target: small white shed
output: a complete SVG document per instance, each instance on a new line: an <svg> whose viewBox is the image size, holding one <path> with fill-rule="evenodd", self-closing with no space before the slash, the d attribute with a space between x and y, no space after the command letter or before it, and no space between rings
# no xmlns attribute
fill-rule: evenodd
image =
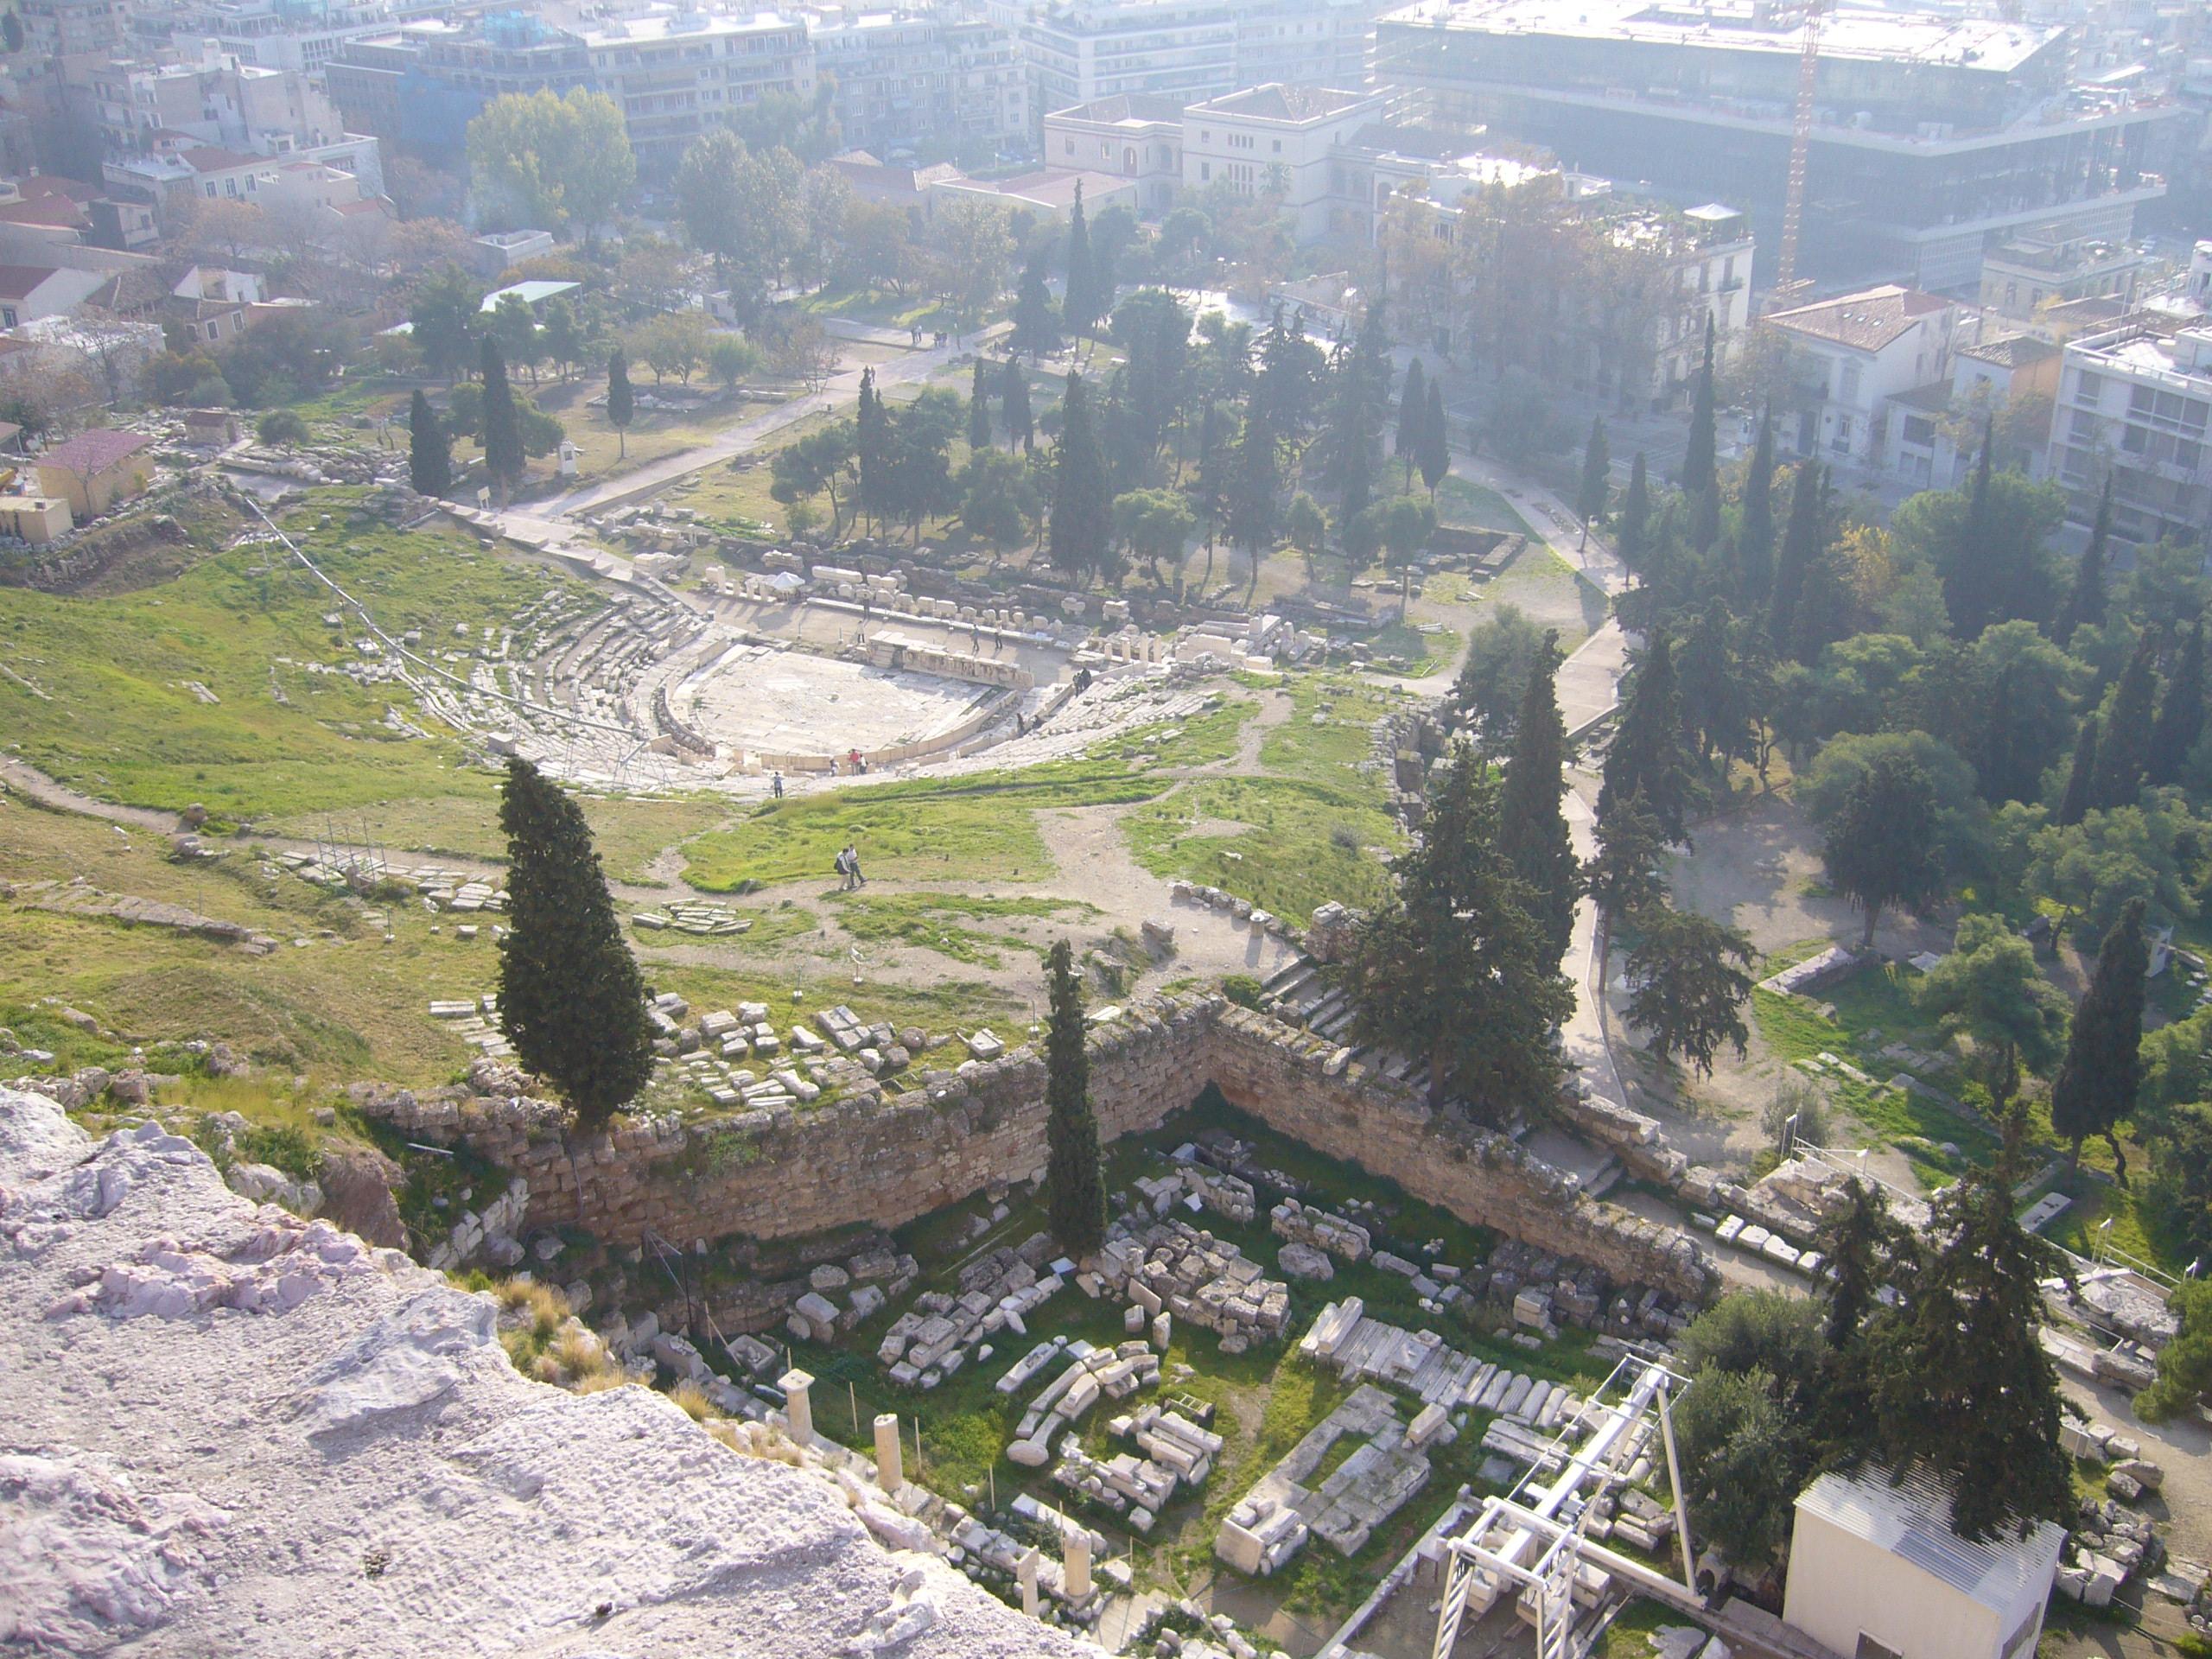
<svg viewBox="0 0 2212 1659"><path fill-rule="evenodd" d="M2065 1534L2053 1522L2037 1522L2024 1538L2010 1529L1987 1542L1962 1540L1948 1526L1949 1495L1929 1479L1911 1478L1892 1485L1886 1471L1870 1467L1853 1474L1824 1473L1797 1498L1783 1622L1847 1659L2026 1659L2035 1652Z"/></svg>

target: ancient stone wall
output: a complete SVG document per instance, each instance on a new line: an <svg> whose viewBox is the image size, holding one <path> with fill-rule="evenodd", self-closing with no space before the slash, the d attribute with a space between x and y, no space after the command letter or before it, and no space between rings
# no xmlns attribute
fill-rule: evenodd
<svg viewBox="0 0 2212 1659"><path fill-rule="evenodd" d="M764 1239L794 1236L863 1222L896 1227L997 1182L1024 1179L1046 1160L1044 1063L1027 1048L995 1061L924 1073L920 1087L892 1097L867 1088L825 1108L746 1113L702 1131L667 1118L626 1124L607 1135L563 1137L555 1109L529 1099L365 1095L361 1104L413 1135L448 1144L458 1139L529 1182L531 1225L578 1224L603 1237L631 1243L649 1229L677 1242L738 1233ZM1600 1268L1615 1279L1701 1301L1713 1287L1711 1264L1688 1235L1586 1198L1566 1177L1504 1138L1428 1109L1420 1098L1321 1040L1211 996L1141 1001L1090 1037L1090 1093L1104 1139L1148 1129L1189 1104L1209 1080L1238 1109L1321 1153L1355 1164L1481 1226Z"/></svg>

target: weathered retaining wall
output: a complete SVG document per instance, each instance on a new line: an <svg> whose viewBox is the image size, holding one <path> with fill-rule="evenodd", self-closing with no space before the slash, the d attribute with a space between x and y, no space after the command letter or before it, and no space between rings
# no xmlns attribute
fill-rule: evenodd
<svg viewBox="0 0 2212 1659"><path fill-rule="evenodd" d="M536 1100L494 1097L420 1099L406 1092L365 1096L363 1108L419 1137L448 1144L459 1140L529 1182L531 1225L577 1224L605 1238L632 1243L648 1230L680 1242L735 1233L768 1240L867 1222L892 1228L963 1198L994 1182L1027 1178L1046 1162L1044 1063L1026 1048L997 1061L924 1074L920 1088L888 1098L870 1088L819 1110L747 1113L701 1132L668 1118L627 1124L606 1135L563 1137L558 1110ZM1714 1284L1710 1262L1687 1235L1582 1196L1564 1176L1506 1139L1441 1113L1326 1043L1213 996L1141 1001L1090 1039L1091 1097L1104 1139L1149 1129L1191 1103L1210 1080L1239 1109L1316 1150L1367 1169L1474 1223L1678 1297L1703 1300Z"/></svg>

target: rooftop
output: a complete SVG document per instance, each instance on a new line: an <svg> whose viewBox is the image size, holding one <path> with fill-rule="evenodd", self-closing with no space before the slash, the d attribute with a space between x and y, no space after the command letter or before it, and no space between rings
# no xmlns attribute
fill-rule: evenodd
<svg viewBox="0 0 2212 1659"><path fill-rule="evenodd" d="M484 297L480 309L487 314L495 311L502 301L512 297L533 307L544 301L577 289L580 284L573 281L545 280L530 280L512 284L487 293Z"/></svg>
<svg viewBox="0 0 2212 1659"><path fill-rule="evenodd" d="M19 301L26 298L55 274L56 267L15 264L0 264L0 300Z"/></svg>
<svg viewBox="0 0 2212 1659"><path fill-rule="evenodd" d="M2024 367L2060 355L2060 347L2027 334L2013 334L1961 348L1959 355L2010 369Z"/></svg>
<svg viewBox="0 0 2212 1659"><path fill-rule="evenodd" d="M182 152L178 159L196 173L204 174L228 171L241 168L270 164L271 157L246 154L221 148L204 145Z"/></svg>
<svg viewBox="0 0 2212 1659"><path fill-rule="evenodd" d="M1890 284L1768 315L1767 321L1794 334L1869 352L1879 351L1907 334L1923 317L1947 309L1953 302L1931 295Z"/></svg>
<svg viewBox="0 0 2212 1659"><path fill-rule="evenodd" d="M1271 83L1192 105L1191 111L1222 116L1296 123L1321 120L1378 100L1377 93Z"/></svg>
<svg viewBox="0 0 2212 1659"><path fill-rule="evenodd" d="M40 454L38 464L71 472L81 476L91 476L152 445L154 440L146 435L109 429L95 429L84 431Z"/></svg>
<svg viewBox="0 0 2212 1659"><path fill-rule="evenodd" d="M2028 1595L2041 1596L2065 1536L2063 1529L2049 1522L2038 1522L2024 1540L2006 1532L1985 1543L1961 1539L1947 1522L1951 1494L1937 1483L1918 1476L1894 1484L1878 1469L1855 1475L1824 1473L1796 1500L1798 1510L1905 1560L1999 1613L2012 1613Z"/></svg>
<svg viewBox="0 0 2212 1659"><path fill-rule="evenodd" d="M715 37L799 28L798 20L771 10L742 15L658 7L642 14L605 20L575 31L586 45L595 48L626 43L637 44L677 39Z"/></svg>
<svg viewBox="0 0 2212 1659"><path fill-rule="evenodd" d="M1114 95L1052 112L1048 118L1104 124L1149 124L1158 123L1179 124L1185 106L1183 100L1167 96L1140 92Z"/></svg>
<svg viewBox="0 0 2212 1659"><path fill-rule="evenodd" d="M1802 29L1770 23L1749 0L1716 0L1694 6L1649 0L1422 0L1422 3L1386 15L1384 21L1501 34L1543 35L1730 51L1771 52L1796 59L1802 49ZM1844 5L1827 10L1821 30L1821 57L1959 67L2009 75L2064 36L2063 28Z"/></svg>

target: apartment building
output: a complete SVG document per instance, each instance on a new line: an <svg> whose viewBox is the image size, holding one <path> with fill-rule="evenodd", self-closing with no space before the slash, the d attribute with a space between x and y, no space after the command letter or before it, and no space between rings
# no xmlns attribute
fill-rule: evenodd
<svg viewBox="0 0 2212 1659"><path fill-rule="evenodd" d="M549 90L558 95L594 84L589 50L577 32L551 24L533 13L507 11L453 21L423 20L391 32L354 40L324 72L325 85L350 130L375 135L418 156L450 159L465 142L467 124L496 97Z"/></svg>
<svg viewBox="0 0 2212 1659"><path fill-rule="evenodd" d="M213 0L213 3L186 7L173 16L172 38L209 41L245 63L297 72L315 71L338 58L349 41L390 29L408 13L385 0L324 0L311 7L289 0ZM414 10L426 12L432 8L422 3Z"/></svg>
<svg viewBox="0 0 2212 1659"><path fill-rule="evenodd" d="M335 107L316 79L297 71L267 68L207 47L196 60L167 64L110 58L90 64L83 73L79 105L99 128L109 156L146 154L160 134L181 135L208 144L272 151L336 142L346 131Z"/></svg>
<svg viewBox="0 0 2212 1659"><path fill-rule="evenodd" d="M2028 397L2053 397L2058 389L2061 348L2032 335L2005 334L1956 348L1951 378L1891 398L1884 432L1884 470L1912 489L1955 488L1965 481L1978 449L1984 421L2017 399ZM2039 477L2045 460L2040 442L2031 456L2028 471Z"/></svg>
<svg viewBox="0 0 2212 1659"><path fill-rule="evenodd" d="M1367 86L1376 17L1384 8L1380 0L1248 0L1236 8L1235 84L1243 88L1278 83L1294 86L1360 89Z"/></svg>
<svg viewBox="0 0 2212 1659"><path fill-rule="evenodd" d="M2071 340L2066 344L2050 444L2049 470L2069 492L2070 517L2088 523L2107 477L2112 481L2114 533L2138 543L2200 537L2212 528L2212 323L2143 320Z"/></svg>
<svg viewBox="0 0 2212 1659"><path fill-rule="evenodd" d="M1031 79L1032 107L1039 119L1052 112L1121 94L1140 93L1193 101L1229 92L1237 86L1236 7L1225 0L1065 0L1018 16L1019 38ZM1008 17L1003 3L994 15Z"/></svg>
<svg viewBox="0 0 2212 1659"><path fill-rule="evenodd" d="M67 58L81 54L110 53L121 49L128 38L131 8L129 0L20 0L16 9L24 28L26 55L34 59Z"/></svg>
<svg viewBox="0 0 2212 1659"><path fill-rule="evenodd" d="M1796 423L1778 425L1777 444L1798 455L1872 468L1882 464L1881 420L1891 400L1949 376L1966 315L1954 301L1888 283L1859 292L1769 314L1764 321L1789 343L1807 400Z"/></svg>
<svg viewBox="0 0 2212 1659"><path fill-rule="evenodd" d="M835 81L835 111L846 142L880 155L919 145L1026 146L1033 135L1027 72L1012 29L984 20L962 20L934 10L866 10L847 7L803 10L817 78Z"/></svg>
<svg viewBox="0 0 2212 1659"><path fill-rule="evenodd" d="M1150 218L1163 214L1172 207L1182 179L1184 105L1179 98L1144 93L1120 93L1046 114L1043 121L1045 166L1054 170L1085 169L1127 181L1134 187L1135 210Z"/></svg>
<svg viewBox="0 0 2212 1659"><path fill-rule="evenodd" d="M2063 238L2028 235L2006 240L1984 254L1979 290L1980 303L1987 308L2019 320L2031 319L2044 304L2094 297L2110 297L2132 304L2160 267L2156 257L2126 242L2101 238Z"/></svg>
<svg viewBox="0 0 2212 1659"><path fill-rule="evenodd" d="M1246 195L1279 194L1300 243L1319 241L1338 228L1336 195L1343 177L1337 156L1384 111L1382 98L1357 92L1273 84L1195 103L1184 111L1182 165L1185 188L1198 193L1220 186Z"/></svg>
<svg viewBox="0 0 2212 1659"><path fill-rule="evenodd" d="M592 85L612 98L620 110L641 167L662 172L674 167L691 141L770 92L810 99L816 90L813 59L805 23L798 17L769 11L730 15L664 3L583 22L575 30L588 56Z"/></svg>

